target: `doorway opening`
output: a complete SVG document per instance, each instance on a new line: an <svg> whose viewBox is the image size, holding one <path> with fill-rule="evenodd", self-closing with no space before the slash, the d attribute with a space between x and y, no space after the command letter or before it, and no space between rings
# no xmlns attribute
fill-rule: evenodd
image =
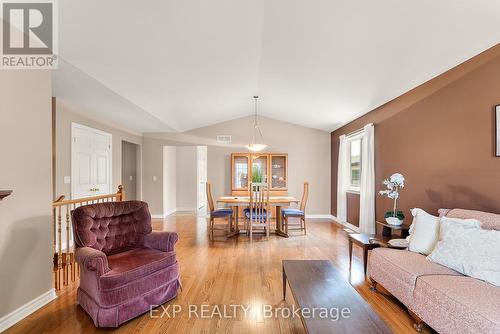
<svg viewBox="0 0 500 334"><path fill-rule="evenodd" d="M122 166L121 170L122 174L121 178L125 191L125 196L126 200L136 200L140 199L139 188L140 190L140 180L139 176L140 160L140 149L139 145L126 141L122 141Z"/></svg>
<svg viewBox="0 0 500 334"><path fill-rule="evenodd" d="M207 146L163 146L163 215L167 216L175 212L190 212L199 215L206 215L206 207L207 203L205 190L207 179Z"/></svg>

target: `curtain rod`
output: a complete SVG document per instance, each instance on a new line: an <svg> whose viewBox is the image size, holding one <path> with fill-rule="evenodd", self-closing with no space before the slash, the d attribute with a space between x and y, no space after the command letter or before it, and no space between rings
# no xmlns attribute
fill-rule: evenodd
<svg viewBox="0 0 500 334"><path fill-rule="evenodd" d="M366 124L365 126L359 129L353 131L344 135L347 137L349 137L360 133L364 131ZM373 125L373 123L369 123L366 125Z"/></svg>
<svg viewBox="0 0 500 334"><path fill-rule="evenodd" d="M358 134L364 131L364 128L363 128L356 130L349 133L344 136L349 137L350 137L354 135Z"/></svg>

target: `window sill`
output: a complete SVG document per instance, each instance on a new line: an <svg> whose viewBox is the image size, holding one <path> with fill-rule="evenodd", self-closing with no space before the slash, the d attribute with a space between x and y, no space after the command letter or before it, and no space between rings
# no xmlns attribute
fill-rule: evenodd
<svg viewBox="0 0 500 334"><path fill-rule="evenodd" d="M357 189L354 188L346 190L346 193L360 194L360 189Z"/></svg>

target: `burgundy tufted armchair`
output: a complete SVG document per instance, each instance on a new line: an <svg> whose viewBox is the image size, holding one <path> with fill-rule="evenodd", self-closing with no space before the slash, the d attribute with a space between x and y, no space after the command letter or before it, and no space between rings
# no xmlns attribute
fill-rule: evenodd
<svg viewBox="0 0 500 334"><path fill-rule="evenodd" d="M178 234L169 232L152 232L150 215L147 203L138 201L127 201L95 204L79 207L72 212L72 219L76 248L75 257L81 267L80 284L77 293L78 303L92 318L96 327L115 327L141 314L150 310L150 305L160 305L176 297L178 288L180 287L179 268L174 250L174 245L178 239Z"/></svg>

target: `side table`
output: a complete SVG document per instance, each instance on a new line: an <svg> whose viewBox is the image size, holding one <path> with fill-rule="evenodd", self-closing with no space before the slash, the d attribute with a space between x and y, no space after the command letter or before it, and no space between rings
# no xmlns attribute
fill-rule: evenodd
<svg viewBox="0 0 500 334"><path fill-rule="evenodd" d="M363 234L348 234L349 246L349 271L351 270L352 256L352 249L353 243L359 246L363 249L363 256L364 272L366 276L367 269L368 251L381 246L375 239L375 235Z"/></svg>
<svg viewBox="0 0 500 334"><path fill-rule="evenodd" d="M397 238L405 239L409 234L409 226L405 225L406 224L400 225L391 225L385 222L381 222L377 221L376 222L377 225L382 226L382 236L386 238ZM394 237L393 237L392 232L393 231L400 231L400 236Z"/></svg>

